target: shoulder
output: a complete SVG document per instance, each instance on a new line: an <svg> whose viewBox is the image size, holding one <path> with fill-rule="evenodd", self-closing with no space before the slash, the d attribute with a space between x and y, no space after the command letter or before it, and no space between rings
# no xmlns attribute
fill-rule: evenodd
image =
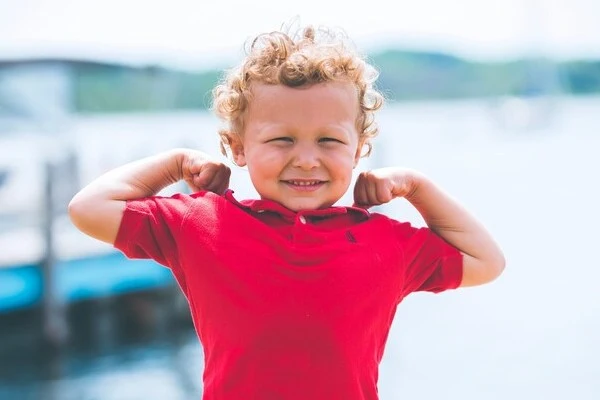
<svg viewBox="0 0 600 400"><path fill-rule="evenodd" d="M163 234L167 236L179 236L184 232L212 229L228 211L230 203L220 195L211 192L203 191L191 194L177 193L170 196L153 196L127 201L120 224L118 236L118 242L135 238L139 239L146 234L155 237Z"/></svg>
<svg viewBox="0 0 600 400"><path fill-rule="evenodd" d="M157 220L162 220L169 223L174 223L183 221L190 213L206 215L211 215L216 214L217 210L225 208L227 201L221 196L211 192L202 191L193 194L177 193L170 196L163 196L157 195L144 198L129 200L126 203L124 214L125 219L151 218Z"/></svg>
<svg viewBox="0 0 600 400"><path fill-rule="evenodd" d="M366 220L365 228L375 231L384 229L393 234L395 238L402 239L408 239L421 230L428 229L422 227L414 226L411 222L398 220L377 212L372 212L369 216L368 220Z"/></svg>
<svg viewBox="0 0 600 400"><path fill-rule="evenodd" d="M419 252L423 249L440 248L444 248L446 243L428 227L424 225L419 226L409 221L404 221L389 217L380 213L371 213L364 227L365 231L369 234L374 241L383 241L388 244L392 244L399 247L404 252Z"/></svg>
<svg viewBox="0 0 600 400"><path fill-rule="evenodd" d="M143 209L152 210L158 208L165 208L175 210L186 210L192 207L218 207L219 203L227 201L220 195L206 191L202 191L191 194L178 193L168 196L157 195L144 198L129 200L127 202L127 207L131 209Z"/></svg>
<svg viewBox="0 0 600 400"><path fill-rule="evenodd" d="M206 226L221 220L229 215L233 215L241 211L241 207L228 199L226 195L221 195L206 191L202 191L187 195L180 194L176 196L176 201L180 201L185 207L186 212L185 219L187 224L196 222Z"/></svg>

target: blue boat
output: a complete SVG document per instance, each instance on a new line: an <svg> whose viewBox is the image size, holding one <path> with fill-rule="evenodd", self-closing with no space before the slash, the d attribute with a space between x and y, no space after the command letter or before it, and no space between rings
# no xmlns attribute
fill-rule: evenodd
<svg viewBox="0 0 600 400"><path fill-rule="evenodd" d="M174 284L174 280L170 271L152 261L146 260L131 260L117 252L56 262L54 266L56 295L59 301L67 303L113 296L139 291L163 288ZM43 298L44 282L41 265L27 264L4 267L0 268L0 313L5 313L40 306Z"/></svg>

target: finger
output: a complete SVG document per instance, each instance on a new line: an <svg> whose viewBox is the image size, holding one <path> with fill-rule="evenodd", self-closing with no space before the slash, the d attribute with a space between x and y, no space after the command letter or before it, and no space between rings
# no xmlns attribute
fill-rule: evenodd
<svg viewBox="0 0 600 400"><path fill-rule="evenodd" d="M381 204L381 203L378 198L377 191L377 184L372 184L368 186L367 193L366 192L367 199L367 203L371 206L376 206Z"/></svg>
<svg viewBox="0 0 600 400"><path fill-rule="evenodd" d="M197 175L200 174L206 165L210 164L210 161L199 157L196 156L188 158L187 162L187 166L189 173L193 175Z"/></svg>
<svg viewBox="0 0 600 400"><path fill-rule="evenodd" d="M363 181L362 190L362 200L363 204L370 206L377 205L377 201L375 189L376 189L377 182L373 175L368 173L365 173Z"/></svg>
<svg viewBox="0 0 600 400"><path fill-rule="evenodd" d="M229 183L230 179L231 171L228 167L221 167L215 175L214 179L210 184L209 190L213 191L215 193L219 194L223 194L229 187Z"/></svg>
<svg viewBox="0 0 600 400"><path fill-rule="evenodd" d="M205 164L201 170L196 174L194 175L193 180L194 185L204 190L207 190L215 176L215 171L210 164Z"/></svg>
<svg viewBox="0 0 600 400"><path fill-rule="evenodd" d="M213 175L211 181L207 185L205 189L218 194L222 194L229 186L230 170L229 168L223 165L214 165L213 168Z"/></svg>
<svg viewBox="0 0 600 400"><path fill-rule="evenodd" d="M373 205L369 198L369 185L365 178L361 184L359 189L356 203L362 208L366 209L372 206L374 206Z"/></svg>
<svg viewBox="0 0 600 400"><path fill-rule="evenodd" d="M186 179L184 180L187 185L193 194L194 193L195 193L202 190L202 188L195 184L194 181L193 177L190 179Z"/></svg>
<svg viewBox="0 0 600 400"><path fill-rule="evenodd" d="M188 166L189 173L193 175L197 175L200 174L205 164L206 163L203 163L195 161L190 161L189 168Z"/></svg>
<svg viewBox="0 0 600 400"><path fill-rule="evenodd" d="M375 195L379 204L383 204L387 203L392 200L392 192L390 186L387 182L380 182L375 189Z"/></svg>
<svg viewBox="0 0 600 400"><path fill-rule="evenodd" d="M361 173L357 179L355 183L353 193L354 201L354 205L357 206L361 207L361 206L365 205L366 199L364 188L364 175Z"/></svg>

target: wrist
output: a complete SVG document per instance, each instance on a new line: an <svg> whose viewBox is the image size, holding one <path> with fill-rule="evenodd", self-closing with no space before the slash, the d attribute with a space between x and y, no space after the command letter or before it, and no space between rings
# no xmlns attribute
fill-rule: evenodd
<svg viewBox="0 0 600 400"><path fill-rule="evenodd" d="M185 154L183 149L172 149L160 154L159 153L157 161L158 163L157 167L158 167L157 171L162 169L164 172L163 174L168 182L164 183L169 184L175 183L182 179L183 176L182 171L183 165L185 158Z"/></svg>
<svg viewBox="0 0 600 400"><path fill-rule="evenodd" d="M423 174L417 171L413 170L407 170L404 181L406 186L405 190L406 195L404 196L407 200L411 202L417 199L419 196L420 191L422 191L424 186L426 186L429 181L427 177Z"/></svg>
<svg viewBox="0 0 600 400"><path fill-rule="evenodd" d="M189 167L190 160L197 159L199 155L202 157L207 157L205 154L193 149L183 148L175 148L166 152L167 164L168 171L174 183L179 181L185 179L185 175L184 171Z"/></svg>

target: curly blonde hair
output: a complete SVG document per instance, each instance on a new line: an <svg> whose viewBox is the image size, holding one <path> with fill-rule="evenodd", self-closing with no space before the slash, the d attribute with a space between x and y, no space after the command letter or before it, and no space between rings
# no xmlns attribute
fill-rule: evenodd
<svg viewBox="0 0 600 400"><path fill-rule="evenodd" d="M283 31L276 31L259 35L246 47L246 57L240 65L227 72L222 82L213 89L213 108L217 116L226 122L226 128L219 130L221 152L227 157L232 134L243 134L245 112L251 99L251 87L253 82L293 87L333 81L349 82L356 85L360 108L356 124L360 140L368 147L363 156L368 156L372 148L370 140L378 134L378 128L374 116L375 112L383 106L384 98L380 92L375 89L374 84L379 75L377 70L358 54L344 33L321 27L317 29L309 25L299 34L292 35Z"/></svg>

